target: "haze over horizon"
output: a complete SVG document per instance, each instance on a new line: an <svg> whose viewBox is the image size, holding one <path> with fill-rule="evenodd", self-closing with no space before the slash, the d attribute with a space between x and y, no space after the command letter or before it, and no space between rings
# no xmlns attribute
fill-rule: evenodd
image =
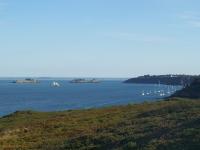
<svg viewBox="0 0 200 150"><path fill-rule="evenodd" d="M148 1L148 0L86 0L83 1L79 0L36 0L32 1L22 0L0 0L0 50L1 54L0 73L0 77L73 77L108 77L125 78L148 74L183 74L196 75L200 74L199 68L200 60L199 40L200 38L200 1L196 0L169 0L165 1L155 0Z"/></svg>

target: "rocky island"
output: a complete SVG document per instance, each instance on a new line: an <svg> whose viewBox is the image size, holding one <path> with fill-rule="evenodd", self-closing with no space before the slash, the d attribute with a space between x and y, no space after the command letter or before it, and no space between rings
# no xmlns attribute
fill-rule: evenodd
<svg viewBox="0 0 200 150"><path fill-rule="evenodd" d="M27 79L22 79L13 81L12 83L24 84L29 83L39 83L39 81L31 78L25 78Z"/></svg>

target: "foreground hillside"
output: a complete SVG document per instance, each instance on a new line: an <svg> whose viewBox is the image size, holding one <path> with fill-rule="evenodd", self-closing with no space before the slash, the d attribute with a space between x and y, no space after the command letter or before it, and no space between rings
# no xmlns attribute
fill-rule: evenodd
<svg viewBox="0 0 200 150"><path fill-rule="evenodd" d="M110 150L114 149L119 150L123 149L127 150L131 149L141 149L152 150L156 149L169 150L179 150L200 149L200 101L196 100L172 99L171 100L133 105L96 109L70 111L60 112L44 113L28 111L24 112L18 112L0 119L0 149L7 150L13 150L17 149L22 150L55 150L70 149L79 150L77 149L86 150L95 149Z"/></svg>

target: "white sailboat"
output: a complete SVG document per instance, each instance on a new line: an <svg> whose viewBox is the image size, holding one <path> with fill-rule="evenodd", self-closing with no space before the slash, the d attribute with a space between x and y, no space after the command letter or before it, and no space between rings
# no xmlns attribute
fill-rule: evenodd
<svg viewBox="0 0 200 150"><path fill-rule="evenodd" d="M165 93L161 93L160 96L165 96Z"/></svg>
<svg viewBox="0 0 200 150"><path fill-rule="evenodd" d="M165 96L166 95L164 91L165 90L161 90L160 96Z"/></svg>
<svg viewBox="0 0 200 150"><path fill-rule="evenodd" d="M52 82L51 86L54 87L60 87L60 84L59 83L54 81L55 82Z"/></svg>
<svg viewBox="0 0 200 150"><path fill-rule="evenodd" d="M167 94L171 94L171 92L169 87L168 85L168 89Z"/></svg>

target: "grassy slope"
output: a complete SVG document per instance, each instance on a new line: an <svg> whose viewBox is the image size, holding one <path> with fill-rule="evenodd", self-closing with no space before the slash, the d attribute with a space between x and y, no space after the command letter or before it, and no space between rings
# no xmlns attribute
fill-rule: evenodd
<svg viewBox="0 0 200 150"><path fill-rule="evenodd" d="M98 109L59 112L45 113L26 111L28 112L19 112L0 119L0 149L10 150L15 149L37 149L46 150L69 149L110 149L164 149L174 150L191 149L200 149L200 101L177 99L172 99L174 100L123 106Z"/></svg>

